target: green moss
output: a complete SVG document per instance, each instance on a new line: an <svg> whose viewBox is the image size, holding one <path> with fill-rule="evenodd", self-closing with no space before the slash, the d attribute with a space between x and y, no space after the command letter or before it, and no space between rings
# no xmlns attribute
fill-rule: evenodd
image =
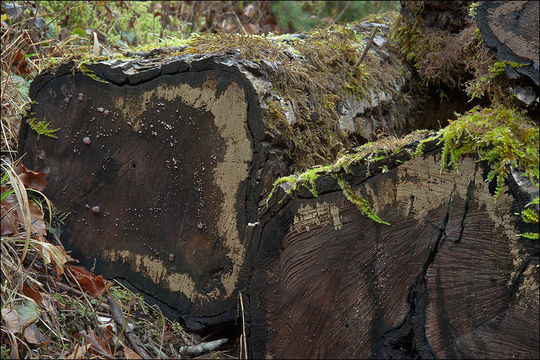
<svg viewBox="0 0 540 360"><path fill-rule="evenodd" d="M476 18L477 10L477 9L480 4L480 2L474 2L470 4L469 9L469 16L473 17L471 18Z"/></svg>
<svg viewBox="0 0 540 360"><path fill-rule="evenodd" d="M480 161L486 161L492 168L488 175L487 182L496 179L497 185L495 196L495 200L499 197L509 173L509 166L522 169L526 177L534 184L538 186L539 180L539 156L538 149L540 145L539 136L539 130L532 120L527 117L524 112L499 105L495 107L485 108L476 107L463 115L456 114L457 120L449 121L449 125L439 131L440 141L444 144L441 157L441 171L447 167L454 165L457 171L462 156L468 154L478 155Z"/></svg>
<svg viewBox="0 0 540 360"><path fill-rule="evenodd" d="M537 197L527 204L523 210L519 214L524 222L530 224L538 224L539 220L538 207L540 201L540 197ZM524 238L530 239L534 239L538 240L540 237L538 232L527 232L518 235Z"/></svg>
<svg viewBox="0 0 540 360"><path fill-rule="evenodd" d="M52 138L56 138L58 137L54 134L61 128L53 129L49 128L51 122L47 122L44 120L39 121L35 118L30 118L26 120L31 129L37 132L39 138L40 135L44 135Z"/></svg>
<svg viewBox="0 0 540 360"><path fill-rule="evenodd" d="M355 193L343 177L344 174L353 174L352 166L363 163L367 165L369 170L370 165L381 161L392 155L396 155L407 145L423 139L430 134L426 129L413 132L402 138L390 137L382 138L374 142L367 143L355 149L353 153L341 155L333 164L324 166L317 166L298 175L293 175L279 178L274 182L273 187L266 200L267 205L278 187L285 184L285 193L292 198L302 185L308 190L317 198L316 180L321 176L326 175L332 175L337 181L347 199L353 203L359 206L363 213L375 222L390 225L373 212L366 199ZM379 167L379 171L384 172L388 171L387 167L384 165Z"/></svg>
<svg viewBox="0 0 540 360"><path fill-rule="evenodd" d="M108 84L109 82L103 79L102 79L96 75L89 69L84 65L90 63L90 60L84 60L78 64L78 69L85 75L98 82Z"/></svg>
<svg viewBox="0 0 540 360"><path fill-rule="evenodd" d="M365 215L374 221L378 223L386 225L390 225L391 224L381 219L371 208L369 204L366 199L357 194L348 183L341 177L337 176L337 181L343 192L343 193L348 200L354 204L360 207L360 208Z"/></svg>

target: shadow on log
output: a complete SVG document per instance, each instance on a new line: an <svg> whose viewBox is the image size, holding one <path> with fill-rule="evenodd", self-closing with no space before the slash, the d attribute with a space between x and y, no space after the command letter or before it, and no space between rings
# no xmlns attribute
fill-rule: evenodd
<svg viewBox="0 0 540 360"><path fill-rule="evenodd" d="M252 246L253 270L249 295L250 330L249 347L254 358L466 358L474 357L501 358L536 358L538 354L538 243L518 238L518 217L513 215L528 198L513 182L495 204L490 185L484 181L488 171L483 164L466 157L460 164L459 174L452 170L440 172L440 149L433 149L424 156L410 159L402 154L388 163L393 168L384 174L358 165L349 180L356 192L368 199L379 216L392 226L377 224L362 214L357 207L346 199L332 176L323 176L316 181L319 197L315 198L307 191L301 191L295 199L283 201L284 191L273 199L269 208L263 212Z"/></svg>

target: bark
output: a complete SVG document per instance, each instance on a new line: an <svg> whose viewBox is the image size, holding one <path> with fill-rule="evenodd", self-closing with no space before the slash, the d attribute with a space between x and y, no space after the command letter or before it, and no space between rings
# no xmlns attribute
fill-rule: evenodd
<svg viewBox="0 0 540 360"><path fill-rule="evenodd" d="M538 50L540 46L539 33L539 18L540 4L536 1L516 1L512 2L492 1L485 1L478 7L477 16L477 23L486 44L491 47L496 48L499 61L507 61L520 64L519 68L506 65L506 74L511 78L523 78L533 82L537 88L540 83L539 67L540 63Z"/></svg>

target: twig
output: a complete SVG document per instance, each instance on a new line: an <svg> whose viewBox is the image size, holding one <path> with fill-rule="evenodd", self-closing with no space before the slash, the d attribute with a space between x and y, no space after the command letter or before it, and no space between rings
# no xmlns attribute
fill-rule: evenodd
<svg viewBox="0 0 540 360"><path fill-rule="evenodd" d="M197 345L185 346L180 347L178 352L182 355L194 356L202 354L203 352L207 352L212 351L220 347L220 346L228 341L227 338L220 339L208 342L203 342Z"/></svg>
<svg viewBox="0 0 540 360"><path fill-rule="evenodd" d="M149 341L145 345L151 349L155 352L158 358L162 359L166 359L168 358L166 354L161 351L156 345Z"/></svg>
<svg viewBox="0 0 540 360"><path fill-rule="evenodd" d="M332 20L332 25L336 23L341 17L348 8L349 7L351 2L349 1L347 1L345 5L341 11L336 17L336 18Z"/></svg>
<svg viewBox="0 0 540 360"><path fill-rule="evenodd" d="M240 291L239 295L241 311L242 319L242 340L240 348L242 355L242 347L244 351L243 351L245 359L249 358L248 357L247 352L247 344L245 327L245 323L244 310L242 293ZM240 358L242 359L241 355Z"/></svg>
<svg viewBox="0 0 540 360"><path fill-rule="evenodd" d="M372 44L378 28L376 26L373 31L369 39L365 49L359 60L357 62L353 67L353 71L358 66L361 64L368 52Z"/></svg>
<svg viewBox="0 0 540 360"><path fill-rule="evenodd" d="M116 299L111 295L107 293L106 297L111 307L111 313L114 319L118 325L124 328L125 326L125 335L128 340L132 346L134 351L143 359L151 359L153 358L143 347L139 345L140 342L135 335L131 333L131 328L126 327L127 321L124 316L119 305L118 304Z"/></svg>

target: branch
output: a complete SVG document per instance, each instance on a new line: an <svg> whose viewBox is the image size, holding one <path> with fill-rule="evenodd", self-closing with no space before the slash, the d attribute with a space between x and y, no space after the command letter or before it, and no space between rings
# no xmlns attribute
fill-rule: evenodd
<svg viewBox="0 0 540 360"><path fill-rule="evenodd" d="M203 342L197 345L185 346L180 347L178 352L182 355L194 356L202 354L203 352L207 352L212 351L220 347L220 346L228 341L228 339L224 338L208 342Z"/></svg>
<svg viewBox="0 0 540 360"><path fill-rule="evenodd" d="M372 44L378 28L374 28L374 29L369 39L365 49L359 60L357 62L353 67L354 70L355 68L361 64L368 52Z"/></svg>

